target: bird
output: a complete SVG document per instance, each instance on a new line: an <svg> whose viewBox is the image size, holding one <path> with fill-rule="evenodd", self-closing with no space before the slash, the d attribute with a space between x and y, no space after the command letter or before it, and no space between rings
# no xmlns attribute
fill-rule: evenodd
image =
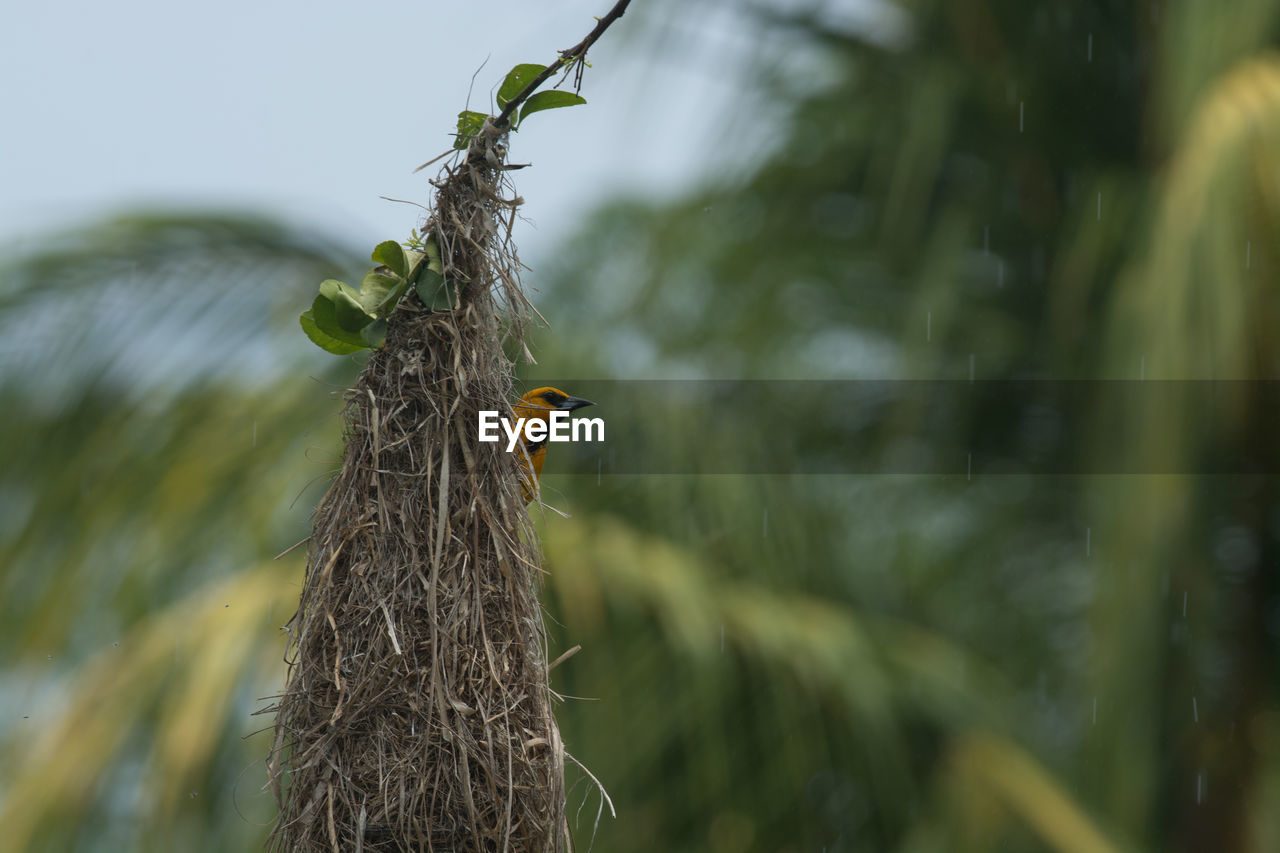
<svg viewBox="0 0 1280 853"><path fill-rule="evenodd" d="M555 411L571 412L580 408L595 405L592 401L572 396L554 387L544 386L527 391L514 406L515 414L527 422L533 420L549 421L549 415ZM523 450L520 454L521 482L525 502L529 504L537 494L546 453L547 438L536 441L531 440L525 435L523 442Z"/></svg>

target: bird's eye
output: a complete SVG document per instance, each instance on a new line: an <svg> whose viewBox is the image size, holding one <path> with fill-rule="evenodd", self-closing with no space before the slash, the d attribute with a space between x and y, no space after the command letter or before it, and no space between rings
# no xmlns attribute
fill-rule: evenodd
<svg viewBox="0 0 1280 853"><path fill-rule="evenodd" d="M550 391L541 395L544 400L553 407L558 407L564 403L567 399L565 396L552 391Z"/></svg>

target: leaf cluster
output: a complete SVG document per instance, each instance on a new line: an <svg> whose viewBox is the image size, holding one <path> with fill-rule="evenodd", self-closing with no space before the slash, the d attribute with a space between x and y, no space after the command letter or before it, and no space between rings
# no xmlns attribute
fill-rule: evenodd
<svg viewBox="0 0 1280 853"><path fill-rule="evenodd" d="M359 289L334 278L322 281L311 308L301 314L300 323L304 332L313 343L330 353L344 355L367 349L379 349L385 340L388 317L411 287L423 305L434 310L451 310L456 307L458 296L456 276L446 279L437 240L433 233L420 238L416 231L405 247L394 241L384 241L374 248L371 258L376 265L363 277ZM499 110L521 98L547 69L546 65L525 63L517 65L507 74L496 95ZM587 103L579 94L557 90L533 93L525 98L511 126L515 131L528 115L541 111ZM465 110L458 115L455 149L464 150L490 117L482 112Z"/></svg>
<svg viewBox="0 0 1280 853"><path fill-rule="evenodd" d="M310 340L328 352L341 355L380 347L385 339L388 317L411 287L423 305L434 310L452 310L457 304L458 291L451 279L446 281L438 245L433 234L421 239L413 238L409 249L394 241L384 241L375 247L370 258L377 264L363 276L359 289L337 279L326 279L321 284L312 306L300 316L300 324Z"/></svg>
<svg viewBox="0 0 1280 853"><path fill-rule="evenodd" d="M533 94L525 100L511 126L511 130L517 130L527 116L540 111L585 104L586 100L578 94L559 90L549 90ZM535 63L525 63L514 66L506 76L496 95L497 104L500 110L517 97L540 75L546 70L547 66ZM456 137L454 147L460 150L466 149L471 139L478 134L489 116L479 111L463 110L458 116Z"/></svg>

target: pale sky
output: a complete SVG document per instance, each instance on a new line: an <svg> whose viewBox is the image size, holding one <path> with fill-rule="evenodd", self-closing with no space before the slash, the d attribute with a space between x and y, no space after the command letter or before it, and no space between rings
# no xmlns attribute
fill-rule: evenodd
<svg viewBox="0 0 1280 853"><path fill-rule="evenodd" d="M137 205L231 208L281 216L341 237L354 248L406 237L418 211L378 196L427 201L436 166L412 175L412 168L444 151L477 69L470 105L486 111L492 87L518 62L550 62L558 50L574 45L612 4L611 0L494 0L481 4L372 0L363 3L284 0L223 0L216 5L154 0L120 0L114 3L11 3L0 32L0 113L0 248L20 249L56 229ZM582 93L589 105L537 115L512 140L511 161L535 164L516 176L529 224L516 236L526 262L573 230L595 202L621 191L671 196L751 147L723 139L723 128L701 119L718 113L734 86L726 64L750 57L738 18L724 4L708 4L689 19L667 23L677 37L665 38L652 11L668 15L677 4L637 1L593 49Z"/></svg>

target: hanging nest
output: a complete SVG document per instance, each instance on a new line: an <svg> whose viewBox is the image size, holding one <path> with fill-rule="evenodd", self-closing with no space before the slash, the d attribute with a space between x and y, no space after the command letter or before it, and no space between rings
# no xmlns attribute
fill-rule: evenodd
<svg viewBox="0 0 1280 853"><path fill-rule="evenodd" d="M281 811L269 845L276 851L432 850L445 851L559 851L568 844L564 813L564 752L551 708L544 621L538 598L540 555L523 500L516 460L500 444L477 441L479 410L511 411L513 365L503 352L503 336L522 349L521 321L533 313L520 288L517 259L509 236L519 199L506 198L505 134L488 123L464 156L443 170L426 231L436 234L447 281L458 283L455 310L434 312L409 294L390 318L387 336L347 396L345 450L341 471L316 510L300 606L291 621L288 683L276 706L276 737L268 772Z"/></svg>

